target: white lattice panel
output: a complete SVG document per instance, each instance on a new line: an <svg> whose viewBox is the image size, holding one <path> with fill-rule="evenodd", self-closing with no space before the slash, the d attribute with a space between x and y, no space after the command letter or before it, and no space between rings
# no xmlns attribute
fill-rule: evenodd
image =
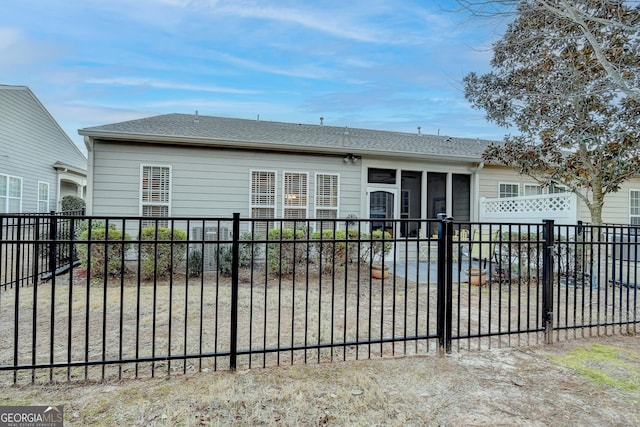
<svg viewBox="0 0 640 427"><path fill-rule="evenodd" d="M571 193L540 195L506 198L481 199L480 211L481 221L497 221L530 222L546 219L553 219L558 223L575 223L577 220L577 203L575 194Z"/></svg>

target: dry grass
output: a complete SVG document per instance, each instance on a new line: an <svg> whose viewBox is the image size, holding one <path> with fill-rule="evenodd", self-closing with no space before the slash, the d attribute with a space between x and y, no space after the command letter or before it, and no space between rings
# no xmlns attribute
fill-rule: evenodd
<svg viewBox="0 0 640 427"><path fill-rule="evenodd" d="M37 286L10 289L0 295L0 322L11 327L0 329L0 365L36 363L90 361L153 357L168 358L205 353L213 357L193 358L150 364L126 365L123 369L106 366L111 375L136 375L144 367L144 375L153 374L156 369L187 372L193 370L227 368L230 336L231 288L229 279L214 275L192 279L176 276L171 284L164 282L138 284L134 277L126 281L94 282L75 276L58 278L55 284L42 282ZM247 353L238 359L239 367L294 363L377 356L396 352L398 344L357 345L352 343L435 333L435 300L429 288L389 280L384 283L367 277L358 282L347 282L336 276L295 280L253 275L246 272L238 293L238 349ZM56 369L57 374L82 379L88 371L84 369ZM412 342L413 352L428 351L426 340ZM103 366L88 368L95 373L86 378L101 378ZM412 351L402 344L402 354ZM281 350L263 353L264 348ZM17 355L13 343L17 337Z"/></svg>
<svg viewBox="0 0 640 427"><path fill-rule="evenodd" d="M615 326L556 332L556 344L541 347L542 334L533 333L454 341L454 354L439 358L435 340L420 339L394 343L342 344L349 341L435 334L436 288L395 277L383 281L370 279L367 271L357 274L318 277L313 275L284 279L244 271L240 284L238 349L258 353L239 355L237 372L228 372L230 280L214 275L193 279L177 275L172 282L138 284L134 276L125 281L93 282L79 275L57 277L56 283L41 283L36 287L14 288L0 294L0 325L20 325L0 329L0 364L33 362L100 361L121 357L182 356L177 360L20 371L17 384L29 383L34 375L36 384L12 385L13 372L1 372L4 382L1 405L64 404L66 425L456 425L631 425L640 423L640 340L634 335L601 336L627 330ZM539 324L538 285L534 282L526 285L496 283L484 288L456 285L453 297L456 304L454 333L505 332ZM603 319L614 323L637 312L637 306L626 307L625 288L584 289L559 286L556 317L563 325ZM594 359L585 363L613 378L631 378L639 387L580 376L582 371L562 361L575 351L589 349L593 342L615 349L615 362ZM211 352L211 357L185 359L182 355L200 352ZM577 336L594 335L589 341L565 340ZM305 350L294 349L300 345L320 346ZM18 336L18 351L11 345ZM263 353L264 347L281 350Z"/></svg>
<svg viewBox="0 0 640 427"><path fill-rule="evenodd" d="M640 424L640 339L636 336L614 336L558 343L550 346L535 346L525 349L507 348L454 354L442 359L438 356L393 358L243 370L235 373L225 371L151 379L112 381L102 383L5 386L0 401L2 405L64 405L65 425L113 426L292 425L342 426L347 425L380 425L401 426L444 425L623 426ZM582 355L581 363L613 381L594 380L566 362L576 363L576 355ZM596 343L614 356L605 359L588 357ZM635 386L620 386L616 378L635 381Z"/></svg>
<svg viewBox="0 0 640 427"><path fill-rule="evenodd" d="M28 370L17 373L18 381L132 378L229 368L231 295L230 279L213 274L191 279L178 274L170 281L140 283L132 276L106 282L89 280L75 272L35 286L9 289L0 293L0 337L0 366L88 362L94 366ZM373 358L383 356L427 354L436 352L436 284L420 284L394 276L383 281L370 278L368 271L349 271L348 280L342 275L301 275L284 279L265 275L259 269L243 271L238 296L238 368L258 367ZM542 333L514 334L521 330L535 331L541 323L540 286L533 281L526 284L494 284L481 288L462 283L454 285L454 335L475 338L454 341L455 350L540 344ZM616 322L632 319L638 311L638 300L623 295L624 289L612 287L601 289L564 287L557 289L559 301L554 307L557 325L593 324L597 321ZM595 335L610 332L614 327L562 330L557 337ZM5 381L14 381L13 372L3 371L0 376ZM132 362L143 358L156 358L154 362ZM124 364L107 363L121 359L132 361ZM477 338L478 334L498 334L489 338Z"/></svg>

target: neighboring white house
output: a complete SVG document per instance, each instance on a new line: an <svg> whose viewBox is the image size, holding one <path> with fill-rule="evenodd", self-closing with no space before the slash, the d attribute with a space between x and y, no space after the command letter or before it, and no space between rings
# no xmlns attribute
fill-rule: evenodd
<svg viewBox="0 0 640 427"><path fill-rule="evenodd" d="M490 142L484 140L339 127L202 116L196 115L168 114L120 123L81 129L89 153L87 209L92 215L120 215L217 217L239 212L242 217L265 218L418 218L435 218L440 212L461 220L482 220L482 198L521 196L534 191L533 183L508 168L482 165L481 155ZM629 222L630 192L626 197L619 197L616 213L617 222ZM403 236L418 235L417 225L409 223L394 231ZM575 218L590 221L587 213L577 204ZM528 220L526 212L517 216L520 222Z"/></svg>
<svg viewBox="0 0 640 427"><path fill-rule="evenodd" d="M87 184L87 159L80 150L70 139L28 87L0 85L0 163L0 213L23 213L46 212L59 209L59 202L64 195L72 194L84 198Z"/></svg>

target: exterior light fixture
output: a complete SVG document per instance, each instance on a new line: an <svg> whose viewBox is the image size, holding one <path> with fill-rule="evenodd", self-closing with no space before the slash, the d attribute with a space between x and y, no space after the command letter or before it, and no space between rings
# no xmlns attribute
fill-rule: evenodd
<svg viewBox="0 0 640 427"><path fill-rule="evenodd" d="M343 159L344 163L350 163L355 164L360 160L352 154L350 153L348 153Z"/></svg>

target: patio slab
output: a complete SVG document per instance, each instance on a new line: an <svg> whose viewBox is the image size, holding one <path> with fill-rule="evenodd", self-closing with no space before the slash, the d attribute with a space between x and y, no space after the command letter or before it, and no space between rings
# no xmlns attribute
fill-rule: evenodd
<svg viewBox="0 0 640 427"><path fill-rule="evenodd" d="M389 271L396 276L400 277L420 283L437 283L438 274L436 261L408 261L404 262L398 262L394 265L390 263L389 267ZM468 268L479 268L481 264L477 261L462 260L462 262L454 262L452 280L454 281L467 282L468 278L465 272Z"/></svg>

